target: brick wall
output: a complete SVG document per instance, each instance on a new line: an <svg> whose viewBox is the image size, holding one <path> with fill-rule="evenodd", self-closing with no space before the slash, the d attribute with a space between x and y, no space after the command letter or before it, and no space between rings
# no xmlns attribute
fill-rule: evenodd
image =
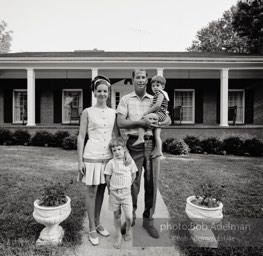
<svg viewBox="0 0 263 256"><path fill-rule="evenodd" d="M41 109L40 118L40 124L43 125L48 125L53 124L53 106L54 108L53 101L53 91L44 88L41 90L40 105L40 111Z"/></svg>
<svg viewBox="0 0 263 256"><path fill-rule="evenodd" d="M263 82L262 82L255 88L254 99L254 124L257 125L262 125L263 123Z"/></svg>
<svg viewBox="0 0 263 256"><path fill-rule="evenodd" d="M3 95L3 91L4 90L0 89L0 126L4 123L4 119L3 121L4 115L3 117L4 112L4 108Z"/></svg>
<svg viewBox="0 0 263 256"><path fill-rule="evenodd" d="M163 141L166 139L171 137L184 139L187 136L195 136L201 139L205 138L212 137L224 138L230 136L238 136L244 138L249 138L256 137L263 140L263 125L259 126L231 126L227 127L203 126L194 126L190 127L184 126L177 126L172 127L170 126L162 129L161 136Z"/></svg>
<svg viewBox="0 0 263 256"><path fill-rule="evenodd" d="M204 92L203 105L203 124L206 125L216 125L216 119L217 95L216 96L217 91L211 88L207 88Z"/></svg>

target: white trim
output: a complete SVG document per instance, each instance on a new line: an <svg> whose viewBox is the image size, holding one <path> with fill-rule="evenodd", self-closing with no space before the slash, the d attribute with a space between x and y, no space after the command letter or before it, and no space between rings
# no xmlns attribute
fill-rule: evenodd
<svg viewBox="0 0 263 256"><path fill-rule="evenodd" d="M239 91L243 92L242 104L243 106L242 114L243 120L241 121L236 121L236 124L245 124L245 89L229 89L228 92L238 91L241 92ZM228 121L229 124L233 123L231 122L233 121ZM229 102L229 97L228 100Z"/></svg>
<svg viewBox="0 0 263 256"><path fill-rule="evenodd" d="M63 105L65 104L64 99L64 92L68 91L71 92L79 92L81 93L80 98L80 105L79 107L82 111L83 109L83 89L62 89L62 96L61 94L62 100L62 124L69 124L70 122L70 120L68 121L65 120L64 117L65 112L64 109L65 106Z"/></svg>
<svg viewBox="0 0 263 256"><path fill-rule="evenodd" d="M15 92L27 92L27 89L13 89L12 96L12 102L13 100L12 105L13 114L12 117L12 123L15 124L21 124L23 123L22 119L21 121L15 121L15 106L16 108L15 103ZM25 121L25 125L27 122L28 121Z"/></svg>
<svg viewBox="0 0 263 256"><path fill-rule="evenodd" d="M180 91L184 92L191 91L192 93L192 121L183 121L183 119L181 123L184 124L194 124L195 122L195 89L174 89L174 107L175 105L175 93L176 91ZM179 124L181 122L179 121L174 121L175 124Z"/></svg>

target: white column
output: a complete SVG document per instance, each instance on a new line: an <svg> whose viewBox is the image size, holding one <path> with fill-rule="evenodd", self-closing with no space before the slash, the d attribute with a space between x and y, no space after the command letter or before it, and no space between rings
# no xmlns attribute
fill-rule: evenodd
<svg viewBox="0 0 263 256"><path fill-rule="evenodd" d="M162 68L158 68L157 71L157 75L163 76L163 69Z"/></svg>
<svg viewBox="0 0 263 256"><path fill-rule="evenodd" d="M221 71L220 69L220 126L229 126L228 123L228 71L230 70L226 69L222 69Z"/></svg>
<svg viewBox="0 0 263 256"><path fill-rule="evenodd" d="M27 126L36 126L35 121L35 73L34 69L27 69Z"/></svg>
<svg viewBox="0 0 263 256"><path fill-rule="evenodd" d="M98 74L98 69L92 69L92 79L94 79ZM94 92L92 91L91 105L94 106L96 102L96 99L94 95Z"/></svg>

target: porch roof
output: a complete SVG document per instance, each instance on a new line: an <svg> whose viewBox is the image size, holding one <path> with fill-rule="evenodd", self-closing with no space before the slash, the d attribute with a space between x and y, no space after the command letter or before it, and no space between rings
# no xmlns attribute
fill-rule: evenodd
<svg viewBox="0 0 263 256"><path fill-rule="evenodd" d="M86 50L77 50L79 51L65 52L21 52L0 54L0 69L19 69L24 68L47 69L83 69L90 68L123 69L128 68L133 69L139 67L150 69L162 68L167 69L220 69L224 68L229 69L252 69L263 70L263 55L240 54L228 53L186 52L118 52L98 50L84 51Z"/></svg>

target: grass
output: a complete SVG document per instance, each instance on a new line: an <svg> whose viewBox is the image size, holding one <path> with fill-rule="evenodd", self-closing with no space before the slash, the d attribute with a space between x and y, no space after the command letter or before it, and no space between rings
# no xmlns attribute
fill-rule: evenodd
<svg viewBox="0 0 263 256"><path fill-rule="evenodd" d="M75 182L76 179L77 161L76 151L67 151L55 148L13 146L0 146L0 153L1 156L0 161L1 170L0 175L0 231L0 255L8 256L15 255L23 256L46 255L75 255L75 246L81 243L81 238L82 224L85 212L84 202L84 189ZM74 184L69 186L67 193L72 201L71 205L72 211L68 219L60 224L65 230L65 234L62 245L58 247L48 248L35 248L35 242L44 226L36 222L33 218L33 203L37 198L46 181L52 180L67 182L74 179Z"/></svg>
<svg viewBox="0 0 263 256"><path fill-rule="evenodd" d="M16 255L23 256L76 255L75 249L81 242L82 225L85 214L85 194L83 187L76 183L77 157L76 151L67 151L57 148L14 146L0 146L0 168L0 256L12 256ZM207 177L211 177L225 186L226 194L223 202L224 206L223 210L224 215L223 222L232 221L236 219L245 221L253 218L260 220L263 216L262 200L263 196L263 177L262 158L206 155L177 156L167 155L166 160L162 161L162 167L159 183L160 190L174 223L190 223L185 213L186 198L193 194L193 188L195 183ZM32 217L34 201L37 197L46 180L67 181L74 180L73 184L69 186L67 193L72 201L72 211L70 217L60 224L65 228L65 236L61 246L50 248L35 248L35 242L44 226L37 223ZM176 247L180 246L182 252L188 255L241 255L263 255L262 247L241 246L237 247L225 247L220 244L218 250L210 250L197 248L192 245L186 246L182 241L175 241ZM176 235L176 231L173 230L171 235Z"/></svg>
<svg viewBox="0 0 263 256"><path fill-rule="evenodd" d="M185 212L186 198L194 194L193 192L194 184L203 180L207 177L211 178L224 186L225 196L222 201L224 205L223 210L223 225L229 223L236 223L240 225L246 223L251 224L251 227L255 228L255 223L260 223L262 226L263 208L262 204L263 192L263 171L262 158L209 155L196 155L178 156L166 155L166 160L162 162L162 169L160 175L160 190L168 209L174 224L182 223L189 224L190 221ZM233 246L225 241L219 243L219 248L215 250L213 249L204 249L195 247L191 242L186 243L177 239L176 243L186 255L209 255L213 254L218 255L263 255L263 247L257 240L262 240L263 234L252 241L250 236L246 238L241 236L252 235L248 232L239 233L236 231L232 231L231 236L236 237L240 240L237 246ZM178 230L172 230L171 236L178 236ZM218 235L222 235L222 232L214 232ZM254 242L255 247L251 247L251 242Z"/></svg>

